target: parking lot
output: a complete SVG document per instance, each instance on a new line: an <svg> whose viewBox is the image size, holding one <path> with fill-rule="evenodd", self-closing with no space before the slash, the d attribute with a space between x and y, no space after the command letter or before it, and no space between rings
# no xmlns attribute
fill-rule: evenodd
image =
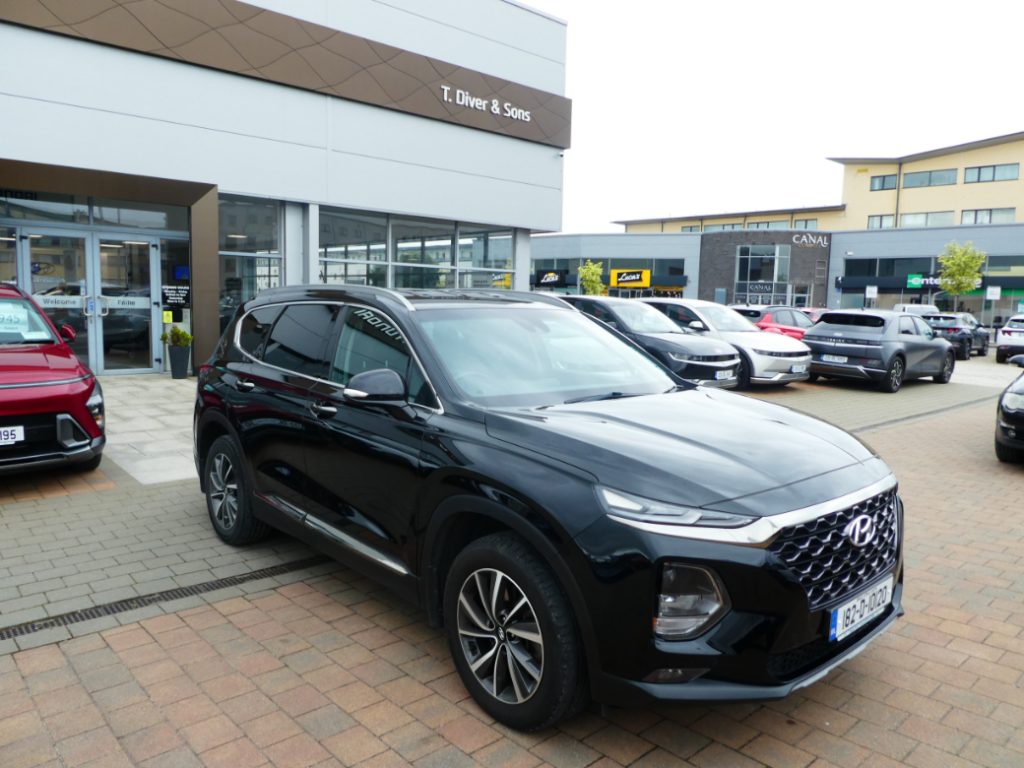
<svg viewBox="0 0 1024 768"><path fill-rule="evenodd" d="M814 414L855 432L893 466L906 506L906 616L864 652L818 683L783 700L763 704L681 705L642 709L593 708L558 728L526 735L494 724L468 697L454 672L444 639L417 612L367 581L282 535L251 548L234 549L215 539L188 459L191 385L161 377L107 377L110 446L100 470L89 476L66 473L5 478L0 489L0 766L387 766L672 766L1019 766L1024 764L1024 526L1019 515L1024 468L998 464L992 448L996 395L1018 371L989 358L960 362L950 385L911 381L895 396L836 381L755 392L755 396Z"/></svg>

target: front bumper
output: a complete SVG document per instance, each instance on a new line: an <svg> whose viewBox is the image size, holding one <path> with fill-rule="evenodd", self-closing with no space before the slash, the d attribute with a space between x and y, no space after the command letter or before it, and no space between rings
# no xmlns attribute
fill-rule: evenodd
<svg viewBox="0 0 1024 768"><path fill-rule="evenodd" d="M105 445L105 436L91 439L87 444L63 450L37 452L5 457L0 455L0 475L24 470L34 470L69 465L73 465L86 462L100 455Z"/></svg>
<svg viewBox="0 0 1024 768"><path fill-rule="evenodd" d="M886 374L886 369L857 364L848 364L826 363L816 361L811 364L811 373L837 378L846 378L876 382L882 380Z"/></svg>
<svg viewBox="0 0 1024 768"><path fill-rule="evenodd" d="M995 441L1004 446L1017 450L1024 451L1024 414L1017 412L1005 412L1001 406L998 411L995 433Z"/></svg>

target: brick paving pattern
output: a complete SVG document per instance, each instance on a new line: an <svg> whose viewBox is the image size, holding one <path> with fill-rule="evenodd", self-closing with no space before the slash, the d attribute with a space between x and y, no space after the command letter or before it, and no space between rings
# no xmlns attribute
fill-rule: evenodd
<svg viewBox="0 0 1024 768"><path fill-rule="evenodd" d="M591 710L555 729L524 735L494 724L469 698L456 677L443 637L425 624L421 614L352 572L332 565L316 573L293 574L291 584L254 584L232 596L216 595L122 625L0 655L0 767L46 766L400 766L644 766L851 768L993 766L1024 766L1024 523L1019 510L1024 468L1001 465L993 458L994 388L987 401L860 433L895 469L906 505L907 549L906 616L864 652L812 686L778 702ZM80 517L101 535L77 544L102 559L105 547L125 547L125 539L107 542L114 517L129 518L140 551L181 560L160 566L173 571L192 550L210 547L202 560L235 554L245 566L246 550L219 549L201 529L205 513L194 483L144 487L125 482L125 488L63 499L64 521L50 498L0 506L0 526L27 525L32 535L50 531L53 540ZM954 388L922 384L894 396L869 393L873 409L899 419L915 398ZM761 396L815 411L814 385ZM846 404L844 393L830 392L832 411L859 419L861 406ZM11 575L4 538L0 541L0 592ZM169 526L147 535L145 527L165 518ZM51 568L59 569L62 557L47 555Z"/></svg>

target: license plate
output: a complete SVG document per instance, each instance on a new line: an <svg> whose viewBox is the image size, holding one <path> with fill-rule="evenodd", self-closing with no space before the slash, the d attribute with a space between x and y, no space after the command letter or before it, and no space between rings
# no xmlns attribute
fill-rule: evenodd
<svg viewBox="0 0 1024 768"><path fill-rule="evenodd" d="M23 441L25 439L23 426L15 426L11 427L0 427L0 445L11 445L17 442Z"/></svg>
<svg viewBox="0 0 1024 768"><path fill-rule="evenodd" d="M791 373L803 373L807 371L807 364L795 364L791 366Z"/></svg>
<svg viewBox="0 0 1024 768"><path fill-rule="evenodd" d="M716 371L715 376L716 380L719 380L733 378L734 374L732 369L727 369L725 370L720 370Z"/></svg>
<svg viewBox="0 0 1024 768"><path fill-rule="evenodd" d="M839 363L846 363L849 359L845 356L841 356L835 355L822 354L820 359L824 362Z"/></svg>
<svg viewBox="0 0 1024 768"><path fill-rule="evenodd" d="M831 612L829 636L830 641L837 641L869 622L883 612L891 604L894 578L891 574L886 580L860 593Z"/></svg>

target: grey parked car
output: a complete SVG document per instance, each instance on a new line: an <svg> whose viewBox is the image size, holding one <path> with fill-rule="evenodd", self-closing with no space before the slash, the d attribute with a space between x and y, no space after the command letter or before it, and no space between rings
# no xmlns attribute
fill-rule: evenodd
<svg viewBox="0 0 1024 768"><path fill-rule="evenodd" d="M955 357L953 346L945 339L938 336L920 316L883 310L842 310L826 312L803 340L812 350L811 381L819 377L860 379L874 382L883 392L897 392L905 380L930 376L938 383L948 383L954 369Z"/></svg>

